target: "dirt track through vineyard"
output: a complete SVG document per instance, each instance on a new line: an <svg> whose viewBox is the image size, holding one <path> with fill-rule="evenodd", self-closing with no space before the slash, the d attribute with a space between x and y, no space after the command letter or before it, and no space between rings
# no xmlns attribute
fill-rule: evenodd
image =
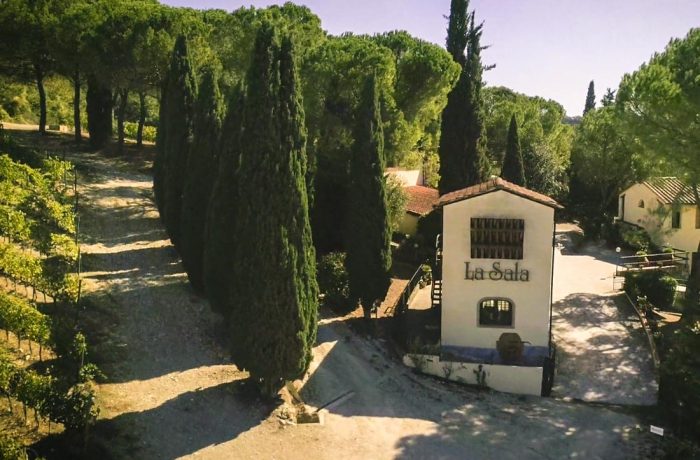
<svg viewBox="0 0 700 460"><path fill-rule="evenodd" d="M207 303L193 294L175 252L163 232L152 198L150 175L136 171L131 165L93 154L70 155L81 171L81 219L83 262L87 303L95 309L85 314L105 332L94 336L94 352L107 372L107 381L98 386L101 414L94 432L96 439L117 458L283 458L287 459L400 458L637 458L647 456L649 437L633 415L622 409L559 400L479 392L415 375L385 354L380 342L359 337L340 321L328 318L321 321L314 362L301 394L309 405L318 407L342 394L352 396L329 410L323 425L290 425L280 420L277 407L251 398L241 389L247 375L228 362L221 344L225 333L217 317L210 312Z"/></svg>

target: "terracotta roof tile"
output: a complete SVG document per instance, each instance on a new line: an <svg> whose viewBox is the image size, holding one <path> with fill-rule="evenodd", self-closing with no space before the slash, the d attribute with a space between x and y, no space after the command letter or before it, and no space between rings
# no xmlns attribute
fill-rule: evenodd
<svg viewBox="0 0 700 460"><path fill-rule="evenodd" d="M438 201L439 197L439 190L428 187L416 185L417 186L409 186L404 188L408 196L408 201L406 205L406 212L418 215L423 216L431 212Z"/></svg>
<svg viewBox="0 0 700 460"><path fill-rule="evenodd" d="M643 182L659 199L663 204L683 204L696 205L696 200L692 188L675 177L656 177Z"/></svg>
<svg viewBox="0 0 700 460"><path fill-rule="evenodd" d="M495 177L488 180L488 181L442 195L438 201L437 206L442 206L499 190L503 190L544 205L559 209L563 208L560 204L550 197L506 181L499 177Z"/></svg>

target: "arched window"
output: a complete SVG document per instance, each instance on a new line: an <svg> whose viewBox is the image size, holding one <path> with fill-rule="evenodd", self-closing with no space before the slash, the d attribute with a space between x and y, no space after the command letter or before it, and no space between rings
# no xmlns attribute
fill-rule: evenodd
<svg viewBox="0 0 700 460"><path fill-rule="evenodd" d="M513 327L514 306L511 300L503 298L485 298L480 301L478 307L478 320L479 326Z"/></svg>
<svg viewBox="0 0 700 460"><path fill-rule="evenodd" d="M638 205L639 208L645 208L645 205L644 200L639 200Z"/></svg>

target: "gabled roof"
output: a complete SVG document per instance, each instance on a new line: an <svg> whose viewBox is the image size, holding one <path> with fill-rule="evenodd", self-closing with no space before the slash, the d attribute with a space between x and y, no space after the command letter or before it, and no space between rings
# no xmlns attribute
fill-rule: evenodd
<svg viewBox="0 0 700 460"><path fill-rule="evenodd" d="M557 209L564 208L552 198L504 180L499 177L494 177L485 182L459 190L451 192L441 196L436 206L444 206L449 204L500 190L506 191L526 199Z"/></svg>
<svg viewBox="0 0 700 460"><path fill-rule="evenodd" d="M423 216L431 212L440 198L438 190L430 187L415 185L417 186L409 186L404 188L408 198L405 211L419 216Z"/></svg>
<svg viewBox="0 0 700 460"><path fill-rule="evenodd" d="M656 195L661 203L666 204L678 204L697 205L692 187L675 177L657 177L641 182Z"/></svg>

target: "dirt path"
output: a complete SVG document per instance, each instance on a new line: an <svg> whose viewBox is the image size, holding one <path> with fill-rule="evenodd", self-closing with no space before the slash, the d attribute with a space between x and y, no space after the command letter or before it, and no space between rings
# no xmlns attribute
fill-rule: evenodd
<svg viewBox="0 0 700 460"><path fill-rule="evenodd" d="M480 392L416 375L385 354L383 344L359 337L339 321L328 318L321 321L314 362L301 393L309 405L318 407L345 393L349 398L328 409L324 424L291 426L281 423L274 413L275 407L246 397L242 384L247 376L228 363L220 344L224 334L216 316L210 313L205 301L194 297L174 251L165 237L151 199L151 178L113 160L94 155L73 156L83 173L82 230L86 235L83 246L87 299L94 309L86 315L107 329L97 337L94 352L104 364L109 380L98 388L102 411L94 435L115 458L283 458L287 459L416 458L638 458L646 456L649 437L634 417L622 411L556 400Z"/></svg>

